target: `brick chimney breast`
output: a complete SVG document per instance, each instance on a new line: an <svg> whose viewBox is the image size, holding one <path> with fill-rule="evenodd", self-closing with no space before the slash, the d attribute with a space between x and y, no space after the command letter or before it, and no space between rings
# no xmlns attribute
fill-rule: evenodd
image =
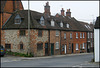
<svg viewBox="0 0 100 68"><path fill-rule="evenodd" d="M44 14L46 18L50 16L51 15L50 10L49 2L48 1L44 7Z"/></svg>
<svg viewBox="0 0 100 68"><path fill-rule="evenodd" d="M63 17L64 15L64 9L62 7L61 14Z"/></svg>
<svg viewBox="0 0 100 68"><path fill-rule="evenodd" d="M66 16L72 17L71 16L71 14L70 9L67 9Z"/></svg>

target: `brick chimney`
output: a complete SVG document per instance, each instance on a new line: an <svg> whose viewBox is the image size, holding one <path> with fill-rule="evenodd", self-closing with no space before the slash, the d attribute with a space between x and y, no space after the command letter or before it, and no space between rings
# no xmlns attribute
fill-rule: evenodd
<svg viewBox="0 0 100 68"><path fill-rule="evenodd" d="M48 1L44 7L44 13L46 17L50 16L51 15L50 10L49 2Z"/></svg>
<svg viewBox="0 0 100 68"><path fill-rule="evenodd" d="M63 17L64 15L64 9L62 7L61 14Z"/></svg>
<svg viewBox="0 0 100 68"><path fill-rule="evenodd" d="M71 14L70 9L67 9L66 16L72 17L71 16Z"/></svg>

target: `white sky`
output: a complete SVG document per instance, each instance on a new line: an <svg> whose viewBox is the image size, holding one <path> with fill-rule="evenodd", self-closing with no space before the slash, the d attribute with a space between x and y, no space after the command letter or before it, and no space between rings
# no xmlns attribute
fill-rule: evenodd
<svg viewBox="0 0 100 68"><path fill-rule="evenodd" d="M56 13L60 13L60 11L63 7L66 13L67 9L69 9L70 7L71 11L71 17L73 17L80 21L89 22L87 23L93 22L93 18L95 21L97 16L98 18L99 14L99 1L49 1L51 15L55 15ZM43 13L44 11L44 7L47 1L30 1L30 8L31 10ZM24 7L24 9L28 9L28 2L26 1L22 1L22 3Z"/></svg>

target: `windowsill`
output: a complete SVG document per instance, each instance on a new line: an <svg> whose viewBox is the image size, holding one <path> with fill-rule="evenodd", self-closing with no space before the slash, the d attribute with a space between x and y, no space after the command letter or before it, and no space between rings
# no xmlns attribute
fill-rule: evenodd
<svg viewBox="0 0 100 68"><path fill-rule="evenodd" d="M60 35L55 35L58 36Z"/></svg>
<svg viewBox="0 0 100 68"><path fill-rule="evenodd" d="M56 48L56 50L59 50L59 48Z"/></svg>
<svg viewBox="0 0 100 68"><path fill-rule="evenodd" d="M78 51L80 49L75 49Z"/></svg>

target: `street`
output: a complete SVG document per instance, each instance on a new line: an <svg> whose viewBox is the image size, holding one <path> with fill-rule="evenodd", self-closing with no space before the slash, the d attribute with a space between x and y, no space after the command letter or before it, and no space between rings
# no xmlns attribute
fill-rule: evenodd
<svg viewBox="0 0 100 68"><path fill-rule="evenodd" d="M99 64L97 63L90 62L93 57L93 53L86 53L84 54L78 54L64 55L53 56L39 57L34 57L30 58L22 57L9 56L1 57L1 67L99 67Z"/></svg>

